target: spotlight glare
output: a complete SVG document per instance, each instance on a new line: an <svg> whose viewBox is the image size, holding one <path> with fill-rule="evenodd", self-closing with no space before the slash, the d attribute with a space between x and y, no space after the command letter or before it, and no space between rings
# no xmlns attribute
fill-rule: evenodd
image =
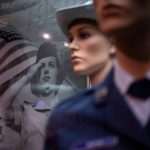
<svg viewBox="0 0 150 150"><path fill-rule="evenodd" d="M49 40L51 37L49 33L43 33L43 35L42 35L44 39L45 39Z"/></svg>
<svg viewBox="0 0 150 150"><path fill-rule="evenodd" d="M68 42L64 42L64 46L65 48L69 48L69 43Z"/></svg>

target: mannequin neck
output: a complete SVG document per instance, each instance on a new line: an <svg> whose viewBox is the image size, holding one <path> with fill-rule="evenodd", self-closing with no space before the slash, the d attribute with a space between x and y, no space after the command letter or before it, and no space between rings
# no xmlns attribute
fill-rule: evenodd
<svg viewBox="0 0 150 150"><path fill-rule="evenodd" d="M107 74L110 70L112 66L112 60L110 60L112 59L108 60L104 66L102 67L104 68L102 68L97 71L93 73L88 76L89 80L89 84L91 87L103 81Z"/></svg>

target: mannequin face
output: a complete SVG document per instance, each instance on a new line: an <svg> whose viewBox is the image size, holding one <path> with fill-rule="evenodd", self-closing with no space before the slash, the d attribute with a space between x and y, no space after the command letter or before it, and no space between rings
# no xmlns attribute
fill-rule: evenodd
<svg viewBox="0 0 150 150"><path fill-rule="evenodd" d="M94 0L94 4L98 21L101 27L102 31L103 31L106 33L111 33L127 27L145 18L150 18L150 1L148 0Z"/></svg>
<svg viewBox="0 0 150 150"><path fill-rule="evenodd" d="M110 45L109 41L106 36L105 36L101 33L100 32L97 26L97 25L89 23L81 23L76 24L69 29L69 39L70 41L69 46L71 53L71 58L73 66L73 69L75 73L85 75L89 75L96 72L110 59L109 54L110 56Z"/></svg>

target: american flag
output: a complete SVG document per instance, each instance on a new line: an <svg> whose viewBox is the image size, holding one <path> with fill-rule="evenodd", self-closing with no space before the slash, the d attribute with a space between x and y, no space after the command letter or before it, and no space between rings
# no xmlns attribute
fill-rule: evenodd
<svg viewBox="0 0 150 150"><path fill-rule="evenodd" d="M10 25L8 25L4 27L0 27L0 96L14 83L22 77L26 72L29 67L36 62L36 56L38 48L34 45L34 43L29 40L22 35L17 29Z"/></svg>

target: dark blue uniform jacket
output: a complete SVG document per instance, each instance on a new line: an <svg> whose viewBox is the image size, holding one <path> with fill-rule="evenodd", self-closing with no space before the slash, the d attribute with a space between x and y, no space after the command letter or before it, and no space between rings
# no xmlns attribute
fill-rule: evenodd
<svg viewBox="0 0 150 150"><path fill-rule="evenodd" d="M113 71L111 71L106 78L104 82L97 86L93 88L80 93L74 97L70 98L57 106L53 112L51 117L48 123L47 130L47 135L45 145L45 150L150 150L150 120L148 125L143 129L140 124L135 117L132 112L127 105L115 85L113 81Z"/></svg>

